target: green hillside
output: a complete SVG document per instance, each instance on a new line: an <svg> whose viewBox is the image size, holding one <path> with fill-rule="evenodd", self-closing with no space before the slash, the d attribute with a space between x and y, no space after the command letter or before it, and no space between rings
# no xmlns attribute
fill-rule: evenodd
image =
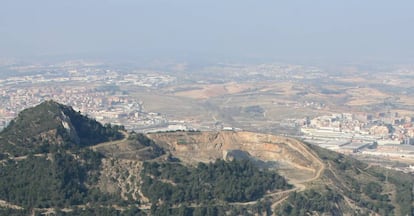
<svg viewBox="0 0 414 216"><path fill-rule="evenodd" d="M100 123L94 120L82 115L78 112L74 111L71 107L63 105L53 101L46 101L34 107L23 110L4 130L0 132L0 148L4 154L8 154L14 156L26 155L28 153L42 153L50 151L51 148L57 148L57 146L65 148L76 148L93 145L102 142L122 138L122 134L118 132L118 128L108 125L104 126Z"/></svg>
<svg viewBox="0 0 414 216"><path fill-rule="evenodd" d="M209 204L226 203L245 202L254 201L263 197L267 191L284 190L292 188L283 177L273 172L266 170L261 170L251 161L246 160L226 162L222 160L218 160L213 163L206 164L200 163L194 168L185 166L175 163L144 163L144 168L141 173L143 182L143 194L148 197L154 206L153 213L161 214L160 210L167 214L172 214L174 205L185 205L190 206L195 204L201 206Z"/></svg>
<svg viewBox="0 0 414 216"><path fill-rule="evenodd" d="M324 149L313 145L309 145L318 155L326 165L326 169L322 178L308 189L302 192L294 193L290 194L287 200L275 211L281 215L307 215L315 212L322 213L328 213L331 215L342 215L346 212L357 215L414 215L413 206L413 196L412 191L414 179L411 175L391 170L376 166L370 166L353 158Z"/></svg>

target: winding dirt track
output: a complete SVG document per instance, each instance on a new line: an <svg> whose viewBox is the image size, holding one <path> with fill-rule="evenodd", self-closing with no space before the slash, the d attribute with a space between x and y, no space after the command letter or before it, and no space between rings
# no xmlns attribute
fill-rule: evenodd
<svg viewBox="0 0 414 216"><path fill-rule="evenodd" d="M318 164L319 164L319 168L320 169L316 170L316 174L311 178L306 180L304 180L300 183L305 183L313 181L319 178L322 174L326 167L325 163L310 149L298 140L290 139L287 143L290 147L300 152L307 154L312 160ZM296 145L292 145L292 144L290 141L296 142ZM299 147L299 148L297 147L298 145Z"/></svg>
<svg viewBox="0 0 414 216"><path fill-rule="evenodd" d="M309 159L318 164L318 168L315 172L315 175L312 177L304 180L290 179L289 182L294 185L294 188L288 190L282 191L278 191L266 194L261 200L265 198L269 198L280 196L277 201L272 204L271 207L272 211L279 205L285 201L288 198L289 194L295 191L298 192L306 190L306 184L316 180L320 178L326 168L325 163L309 148L299 141L289 138L285 143L291 148L308 156ZM236 206L245 205L252 205L257 203L259 201L253 201L249 202L239 202L229 203L232 205L238 205ZM274 212L273 215L277 215Z"/></svg>
<svg viewBox="0 0 414 216"><path fill-rule="evenodd" d="M123 135L124 136L123 139L119 140L117 140L106 142L105 142L89 147L93 150L95 150L101 147L113 145L115 145L125 142L129 138L129 134L125 131L120 131Z"/></svg>
<svg viewBox="0 0 414 216"><path fill-rule="evenodd" d="M294 185L294 188L290 190L272 194L267 195L267 196L271 196L283 193L284 192L288 192L282 195L284 196L276 202L271 205L271 206L272 211L279 205L285 201L288 197L291 192L295 191L299 192L300 191L304 191L306 188L306 184L310 182L314 181L320 178L326 168L326 166L324 162L310 149L302 143L297 140L291 139L290 138L288 142L287 140L287 145L288 145L292 148L300 152L307 154L312 160L313 161L320 165L318 170L316 170L315 175L311 178L300 181L295 180L291 180L290 183ZM295 142L295 146L292 142L291 141ZM273 211L273 215L277 215L274 213Z"/></svg>
<svg viewBox="0 0 414 216"><path fill-rule="evenodd" d="M204 132L189 135L185 133L178 133L174 135L157 134L153 134L149 137L154 140L168 144L172 148L174 153L178 158L182 158L189 163L204 159L206 161L211 160L211 157L223 158L223 152L236 149L247 152L253 156L265 161L276 161L280 160L289 164L294 170L294 175L283 175L294 188L283 191L279 190L267 193L263 198L256 201L244 202L237 202L229 203L229 205L241 206L246 205L253 205L260 201L270 199L272 203L272 210L288 198L290 193L297 191L301 191L306 190L308 183L318 180L323 174L326 166L322 160L317 156L315 152L303 143L295 139L286 137L269 135L249 132L232 132L224 131L222 132ZM290 152L286 151L287 156L282 154L283 149L287 149L294 154L289 156ZM177 139L184 139L184 144L177 143ZM281 145L280 148L273 148L273 146ZM303 175L302 171L309 174ZM258 153L260 148L262 153ZM298 161L289 161L295 159ZM191 155L187 156L190 151Z"/></svg>

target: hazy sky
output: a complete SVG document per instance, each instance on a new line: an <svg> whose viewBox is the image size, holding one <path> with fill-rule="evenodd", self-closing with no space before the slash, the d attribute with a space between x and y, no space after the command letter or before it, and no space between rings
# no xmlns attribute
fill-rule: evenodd
<svg viewBox="0 0 414 216"><path fill-rule="evenodd" d="M253 1L233 0L186 1L178 0L151 0L145 1L131 0L0 0L0 57L15 57L22 58L64 56L80 58L84 57L120 59L124 58L219 59L278 59L357 60L371 59L380 60L414 60L414 1L410 0L391 1L387 0L333 0L273 1L257 0Z"/></svg>

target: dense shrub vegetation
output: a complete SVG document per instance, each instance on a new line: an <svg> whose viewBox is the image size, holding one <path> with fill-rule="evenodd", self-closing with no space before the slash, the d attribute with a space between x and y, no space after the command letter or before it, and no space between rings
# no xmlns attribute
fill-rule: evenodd
<svg viewBox="0 0 414 216"><path fill-rule="evenodd" d="M273 172L265 170L261 170L254 165L253 162L247 160L227 162L219 160L214 163L205 164L200 162L197 167L191 168L175 163L144 163L144 169L142 173L143 183L143 193L150 198L152 203L157 203L161 200L164 203L174 204L183 203L203 203L212 201L243 202L255 200L261 197L268 191L279 189L287 189L291 187L284 178Z"/></svg>
<svg viewBox="0 0 414 216"><path fill-rule="evenodd" d="M28 208L38 208L61 207L83 204L87 202L102 202L114 198L102 193L96 189L89 189L85 186L96 184L99 175L98 171L101 161L101 154L86 149L75 153L78 158L76 160L74 155L63 152L52 153L49 159L43 156L37 156L29 155L26 159L19 161L10 160L1 166L0 175L0 199Z"/></svg>
<svg viewBox="0 0 414 216"><path fill-rule="evenodd" d="M312 189L303 192L297 193L295 192L291 193L286 201L279 210L277 214L280 215L290 215L294 216L301 215L307 215L313 212L325 213L329 213L332 215L340 215L340 210L336 204L343 198L336 192L331 190L320 190L316 191Z"/></svg>
<svg viewBox="0 0 414 216"><path fill-rule="evenodd" d="M313 145L309 145L326 162L331 165L331 169L337 174L334 177L330 170L326 170L326 175L336 182L335 186L339 188L343 194L355 201L357 205L366 208L382 215L413 215L412 194L413 183L412 176L404 173L383 168L376 166L368 167L368 165L360 161L347 156L330 151ZM390 191L395 191L395 198L392 199ZM383 188L389 188L387 191Z"/></svg>
<svg viewBox="0 0 414 216"><path fill-rule="evenodd" d="M399 205L399 212L396 212L397 215L414 215L414 210L412 206L413 194L412 195L413 185L413 177L409 175L399 172L392 170L388 170L384 171L384 169L379 167L373 167L367 171L372 175L378 177L384 181L387 179L389 183L394 185L396 189L395 194L396 203ZM383 174L386 173L387 177Z"/></svg>

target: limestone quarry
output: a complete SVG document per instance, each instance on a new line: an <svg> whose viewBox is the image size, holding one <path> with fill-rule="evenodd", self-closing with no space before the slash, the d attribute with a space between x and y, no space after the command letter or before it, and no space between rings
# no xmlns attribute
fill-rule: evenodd
<svg viewBox="0 0 414 216"><path fill-rule="evenodd" d="M301 179L302 182L311 179L320 174L323 164L306 145L294 139L286 137L247 132L221 131L219 132L186 132L160 133L148 134L148 136L161 146L169 150L171 154L179 159L183 162L191 165L200 162L211 162L217 159L231 160L234 159L251 159L261 166L272 169L276 169L287 178L291 180Z"/></svg>

